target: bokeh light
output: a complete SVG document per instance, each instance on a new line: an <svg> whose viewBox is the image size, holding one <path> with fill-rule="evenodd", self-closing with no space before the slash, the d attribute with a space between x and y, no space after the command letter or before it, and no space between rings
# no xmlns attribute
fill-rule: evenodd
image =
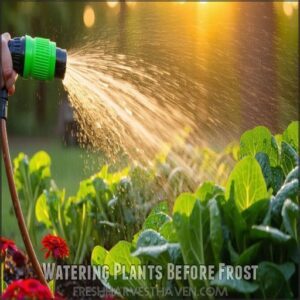
<svg viewBox="0 0 300 300"><path fill-rule="evenodd" d="M92 27L94 25L95 21L95 13L93 8L89 5L87 5L86 7L85 5L83 16L84 25L88 28Z"/></svg>
<svg viewBox="0 0 300 300"><path fill-rule="evenodd" d="M289 2L291 1L284 1L282 4L284 14L289 17L291 17L293 14L295 12L293 11L298 9L298 2L293 1Z"/></svg>
<svg viewBox="0 0 300 300"><path fill-rule="evenodd" d="M283 2L283 10L286 16L290 16L288 17L292 16L293 12L293 5L289 2L285 2L287 1Z"/></svg>
<svg viewBox="0 0 300 300"><path fill-rule="evenodd" d="M113 8L117 7L119 4L119 2L117 1L107 1L107 3L108 7Z"/></svg>
<svg viewBox="0 0 300 300"><path fill-rule="evenodd" d="M137 2L131 1L126 1L126 5L130 8L134 8L137 4Z"/></svg>

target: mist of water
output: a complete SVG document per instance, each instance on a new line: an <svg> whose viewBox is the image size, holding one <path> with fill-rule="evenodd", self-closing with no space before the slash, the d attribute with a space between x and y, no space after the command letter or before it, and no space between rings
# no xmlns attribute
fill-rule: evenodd
<svg viewBox="0 0 300 300"><path fill-rule="evenodd" d="M197 128L192 113L186 108L190 105L181 105L177 98L181 96L181 84L189 79L181 80L183 75L177 74L176 78L172 77L167 71L140 60L136 60L122 55L105 53L98 44L87 44L86 46L77 50L70 51L68 59L67 73L64 81L64 85L68 93L71 104L75 110L76 118L81 127L80 140L84 143L88 143L95 149L99 149L113 159L119 152L124 152L134 159L145 161L150 159L166 145L173 143L175 138L183 135L187 130L192 131ZM199 83L191 81L187 83L192 85L194 89L203 89Z"/></svg>

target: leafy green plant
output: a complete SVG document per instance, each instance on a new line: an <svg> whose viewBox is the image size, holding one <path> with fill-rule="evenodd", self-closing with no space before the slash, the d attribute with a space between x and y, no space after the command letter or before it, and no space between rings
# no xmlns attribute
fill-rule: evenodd
<svg viewBox="0 0 300 300"><path fill-rule="evenodd" d="M203 287L227 287L230 296L248 297L268 299L297 297L299 278L295 268L300 263L299 224L300 209L298 196L299 190L298 122L293 122L281 136L274 137L266 127L258 127L243 134L240 141L239 160L234 167L228 179L225 189L211 182L205 182L193 193L184 193L178 196L175 202L172 216L168 212L168 206L165 201L154 207L141 228L131 242L120 241L109 251L102 246L96 246L93 251L91 261L93 265L109 266L109 277L101 279L103 285L120 295L120 290L125 287L130 290L135 299L139 298L134 292L136 287L169 288L175 294L175 289L184 286L199 289ZM166 267L169 262L179 265L214 265L218 270L220 261L225 264L225 272L216 275L213 280L188 277L188 280L169 280L166 273ZM146 279L137 281L128 279L129 268L120 270L116 280L113 264L121 264L125 262L136 266L157 265L162 266L162 277L158 280ZM258 265L257 277L249 281L239 278L236 274L230 279L226 275L229 271L229 266ZM157 296L147 295L147 298L157 299ZM195 300L200 297L194 294ZM122 277L126 273L127 278Z"/></svg>
<svg viewBox="0 0 300 300"><path fill-rule="evenodd" d="M33 239L35 245L37 245L37 237L36 228L37 224L34 217L35 206L38 198L43 191L43 190L48 188L50 184L50 177L51 175L50 170L51 160L48 154L43 151L37 153L29 160L28 156L21 152L15 160L14 158L14 170L16 185L18 192L20 198L22 202L24 211L26 212L26 224L30 234Z"/></svg>
<svg viewBox="0 0 300 300"><path fill-rule="evenodd" d="M64 238L71 248L70 262L78 263L83 261L87 254L96 244L101 244L111 248L117 242L122 239L131 240L136 231L140 229L146 215L155 202L161 200L164 195L153 172L140 167L128 167L119 171L111 172L107 165L103 166L100 172L88 179L82 181L75 196L67 197L64 189L59 189L51 178L50 168L51 160L47 153L40 151L30 159L23 152L14 160L15 176L18 191L26 216L27 224L30 234L36 245L39 238L45 230L49 231Z"/></svg>

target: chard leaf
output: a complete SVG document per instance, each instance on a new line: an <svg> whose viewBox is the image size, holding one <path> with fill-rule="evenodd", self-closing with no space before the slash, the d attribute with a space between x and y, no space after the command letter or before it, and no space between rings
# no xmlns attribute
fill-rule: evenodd
<svg viewBox="0 0 300 300"><path fill-rule="evenodd" d="M47 228L51 228L52 226L52 225L49 214L49 209L47 201L47 198L45 193L42 193L37 200L35 208L35 213L37 221L44 224L46 227Z"/></svg>
<svg viewBox="0 0 300 300"><path fill-rule="evenodd" d="M298 152L299 152L299 121L294 121L293 123L292 121L284 132L282 136L283 140L284 141L289 144Z"/></svg>
<svg viewBox="0 0 300 300"><path fill-rule="evenodd" d="M135 295L136 289L137 288L145 287L147 283L143 280L138 278L132 277L133 274L139 274L138 268L142 265L140 259L131 255L131 243L124 241L120 241L108 252L105 258L104 265L108 266L109 274L108 283L111 287L116 288L126 288L126 291L130 294ZM121 266L123 267L117 270L117 266Z"/></svg>
<svg viewBox="0 0 300 300"><path fill-rule="evenodd" d="M247 131L241 136L240 143L240 157L242 158L246 156L250 155L254 157L257 153L262 152L266 154L269 158L271 166L276 166L278 163L278 159L279 153L278 146L275 139L267 128L262 126L259 126Z"/></svg>
<svg viewBox="0 0 300 300"><path fill-rule="evenodd" d="M162 212L157 212L159 213L154 213L149 215L145 221L143 225L143 229L145 230L148 229L152 229L158 231L159 231L162 226L167 222L171 221L171 218L166 214Z"/></svg>
<svg viewBox="0 0 300 300"><path fill-rule="evenodd" d="M166 244L159 245L140 247L134 252L133 251L132 256L136 256L140 258L141 259L145 259L155 263L166 265L171 262L175 264L181 256L180 245L177 243L164 243Z"/></svg>
<svg viewBox="0 0 300 300"><path fill-rule="evenodd" d="M248 265L252 264L256 257L261 246L261 243L255 243L243 251L236 261L236 265Z"/></svg>
<svg viewBox="0 0 300 300"><path fill-rule="evenodd" d="M151 229L150 229L142 232L139 237L136 246L138 248L148 246L161 245L167 243L167 241L157 232Z"/></svg>
<svg viewBox="0 0 300 300"><path fill-rule="evenodd" d="M297 166L292 170L291 171L286 177L285 182L286 183L287 183L293 180L294 179L298 179L298 180L300 179L300 175L299 166Z"/></svg>
<svg viewBox="0 0 300 300"><path fill-rule="evenodd" d="M259 285L261 293L264 299L269 299L294 298L288 284L287 279L294 273L293 268L290 264L283 267L270 262L263 262L259 264L257 272L257 281Z"/></svg>
<svg viewBox="0 0 300 300"><path fill-rule="evenodd" d="M95 246L92 252L91 258L91 262L92 266L98 266L103 267L105 264L105 259L108 253L108 251L101 246ZM122 295L109 284L109 278L103 277L101 272L100 277L100 278L99 278L102 284L109 290L115 292L113 293L120 296Z"/></svg>
<svg viewBox="0 0 300 300"><path fill-rule="evenodd" d="M235 202L239 210L242 211L246 209L250 206L257 201L267 198L268 194L266 185L260 166L255 158L249 156L244 158L239 162L238 162L233 170L230 175L226 187L226 198L229 199L230 189L232 184L234 181L234 196Z"/></svg>
<svg viewBox="0 0 300 300"><path fill-rule="evenodd" d="M92 252L91 259L91 264L96 266L100 266L104 265L105 259L107 255L108 251L101 246L95 246Z"/></svg>
<svg viewBox="0 0 300 300"><path fill-rule="evenodd" d="M221 256L223 245L223 240L224 242L223 235L222 227L221 214L216 199L212 198L209 202L210 224L210 240L216 264L218 265L221 260Z"/></svg>
<svg viewBox="0 0 300 300"><path fill-rule="evenodd" d="M207 237L204 236L204 232L209 226L208 222L209 216L201 205L194 195L186 193L184 193L177 198L174 207L174 223L180 245L181 245L181 250L183 257L184 263L188 265L202 265L206 263L205 257L204 246ZM190 278L189 279L190 286L196 289L201 287L205 284L203 281L196 279L194 280Z"/></svg>
<svg viewBox="0 0 300 300"><path fill-rule="evenodd" d="M283 171L281 167L279 166L275 166L277 167L271 167L272 175L272 182L271 186L273 190L273 194L276 194L282 185L284 181L285 176Z"/></svg>
<svg viewBox="0 0 300 300"><path fill-rule="evenodd" d="M200 200L201 203L206 203L211 199L216 196L220 194L224 194L224 190L223 188L219 186L214 184L213 182L207 181L208 182L204 182L197 190L195 194L196 198Z"/></svg>
<svg viewBox="0 0 300 300"><path fill-rule="evenodd" d="M160 229L159 233L169 242L174 243L178 242L177 237L177 236L173 221L169 221L165 223L164 223Z"/></svg>
<svg viewBox="0 0 300 300"><path fill-rule="evenodd" d="M228 269L232 266L225 266L224 268L219 270L215 277L215 279L210 283L213 285L230 288L228 289L241 293L249 294L254 292L259 288L258 284L246 281L242 279L237 279L233 271L233 275L232 277L232 272Z"/></svg>
<svg viewBox="0 0 300 300"><path fill-rule="evenodd" d="M298 156L297 152L288 144L283 141L281 145L281 165L283 170L286 175L297 165L299 157Z"/></svg>
<svg viewBox="0 0 300 300"><path fill-rule="evenodd" d="M281 214L283 219L283 223L286 230L297 242L298 240L298 230L297 226L300 214L300 210L298 205L290 200L291 199L286 199L284 202Z"/></svg>
<svg viewBox="0 0 300 300"><path fill-rule="evenodd" d="M237 246L240 249L239 245L242 244L243 239L245 231L247 230L247 225L241 213L238 209L236 204L234 200L234 181L230 187L230 196L227 202L226 201L223 207L225 223L228 227L234 238Z"/></svg>
<svg viewBox="0 0 300 300"><path fill-rule="evenodd" d="M298 179L294 179L289 182L283 185L276 195L274 199L273 197L272 204L272 214L276 217L280 215L284 201L289 198L294 198L297 194L299 191L299 184Z"/></svg>
<svg viewBox="0 0 300 300"><path fill-rule="evenodd" d="M162 201L160 202L153 207L149 215L150 216L155 214L160 213L168 214L169 210L167 201Z"/></svg>
<svg viewBox="0 0 300 300"><path fill-rule="evenodd" d="M267 187L268 187L271 185L272 181L272 172L268 155L267 154L262 152L258 152L255 156L256 159L260 165Z"/></svg>
<svg viewBox="0 0 300 300"><path fill-rule="evenodd" d="M277 266L281 271L284 276L286 281L288 281L292 276L295 272L295 267L294 263L290 262L285 263L280 265L277 265Z"/></svg>
<svg viewBox="0 0 300 300"><path fill-rule="evenodd" d="M290 240L291 238L291 236L284 233L278 229L273 227L260 225L254 225L251 230L250 233L250 234L252 238L261 239L269 239L275 242L282 243L284 243Z"/></svg>
<svg viewBox="0 0 300 300"><path fill-rule="evenodd" d="M239 257L238 253L236 251L232 245L231 240L228 240L227 245L228 250L230 255L230 259L233 264L237 264L236 263Z"/></svg>
<svg viewBox="0 0 300 300"><path fill-rule="evenodd" d="M51 159L49 155L44 151L38 151L30 160L29 165L30 173L39 172L41 171L41 176L42 178L51 176L50 173Z"/></svg>
<svg viewBox="0 0 300 300"><path fill-rule="evenodd" d="M256 224L260 224L263 220L268 210L270 203L270 201L268 200L261 200L254 203L248 208L242 212L242 215L245 221L249 227Z"/></svg>

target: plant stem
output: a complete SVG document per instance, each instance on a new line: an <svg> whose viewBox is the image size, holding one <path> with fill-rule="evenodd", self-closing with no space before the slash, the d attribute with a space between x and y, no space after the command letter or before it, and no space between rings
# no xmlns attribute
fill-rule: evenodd
<svg viewBox="0 0 300 300"><path fill-rule="evenodd" d="M85 202L83 205L82 216L81 229L79 241L78 246L75 257L74 262L74 264L78 264L79 262L80 257L83 244L85 231L86 229L86 213L87 215L86 208L87 210Z"/></svg>

